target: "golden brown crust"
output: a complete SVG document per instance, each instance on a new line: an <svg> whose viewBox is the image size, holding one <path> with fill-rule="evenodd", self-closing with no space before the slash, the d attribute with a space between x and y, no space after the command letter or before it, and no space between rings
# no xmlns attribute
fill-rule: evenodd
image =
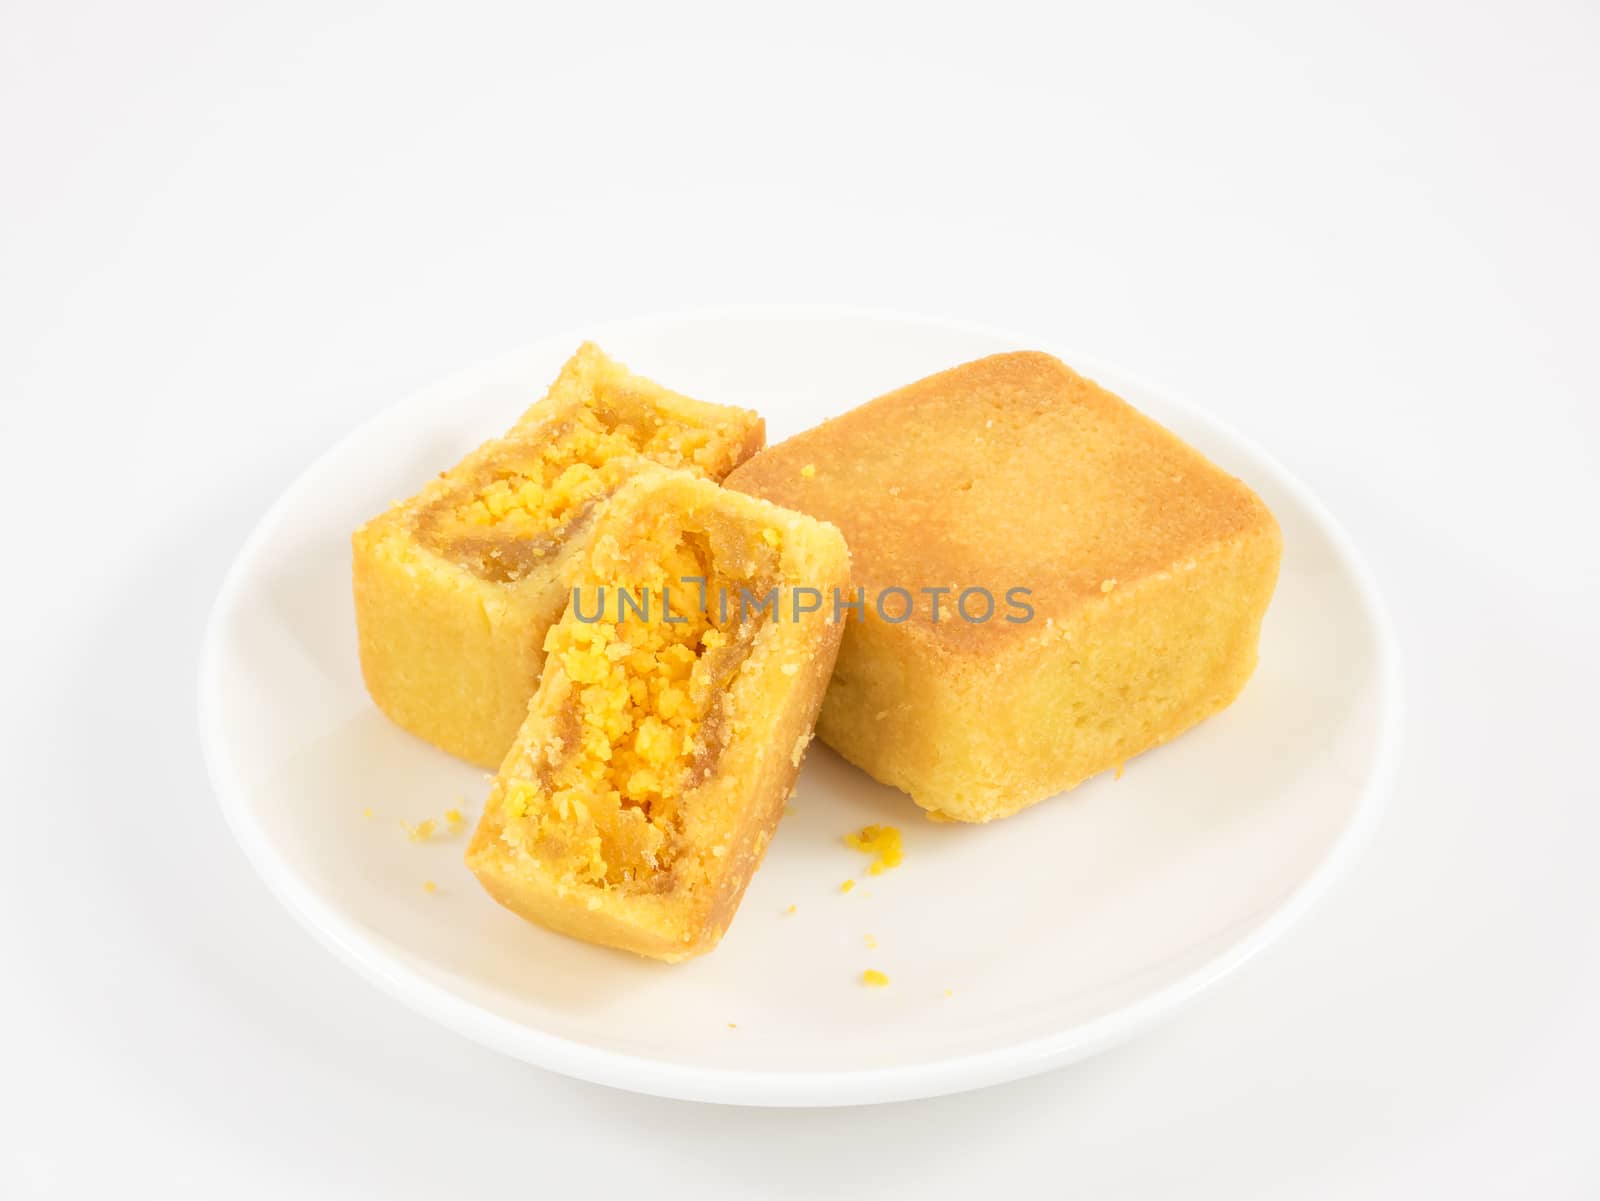
<svg viewBox="0 0 1600 1201"><path fill-rule="evenodd" d="M817 734L849 760L941 817L978 822L1005 816L1168 740L1233 701L1254 668L1260 623L1275 586L1281 543L1275 519L1253 492L1153 421L1048 355L1024 351L979 360L911 384L754 456L725 483L839 525L851 549L853 582L868 596L865 620L849 622L818 723ZM879 617L872 600L890 588L907 589L915 603L910 619L896 625ZM983 592L996 607L987 622L962 620L954 605L965 589L974 589L973 616L984 613ZM950 588L935 623L930 588ZM1022 612L1006 602L1018 588L1032 616Z"/></svg>
<svg viewBox="0 0 1600 1201"><path fill-rule="evenodd" d="M1274 523L1255 494L1152 420L1046 353L1018 352L985 358L914 382L755 455L726 479L725 485L828 520L841 528L853 553L855 585L865 586L869 598L891 585L911 590L921 619L904 623L908 634L960 652L1027 638L1034 623L930 621L933 601L921 588L985 588L1000 602L1011 587L1029 588L1036 622L1061 621L1082 605L1102 604L1106 580L1123 585L1173 565L1198 548ZM941 618L956 601L955 593L941 603Z"/></svg>

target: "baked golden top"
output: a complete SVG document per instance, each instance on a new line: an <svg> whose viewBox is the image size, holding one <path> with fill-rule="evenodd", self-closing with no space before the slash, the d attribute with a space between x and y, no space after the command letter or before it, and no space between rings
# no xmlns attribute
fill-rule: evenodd
<svg viewBox="0 0 1600 1201"><path fill-rule="evenodd" d="M1182 569L1194 556L1275 522L1253 491L1122 400L1043 352L1016 352L984 358L917 381L763 451L732 473L724 483L831 522L842 530L853 555L853 584L865 587L869 607L881 589L908 589L916 607L904 630L953 650L1015 638L1157 573ZM959 591L986 588L997 606L991 620L964 622L953 611ZM1006 592L1017 587L1030 590L1031 622L1007 622ZM940 622L931 622L934 599L920 589L952 587L940 601ZM900 598L887 598L887 608L899 614Z"/></svg>

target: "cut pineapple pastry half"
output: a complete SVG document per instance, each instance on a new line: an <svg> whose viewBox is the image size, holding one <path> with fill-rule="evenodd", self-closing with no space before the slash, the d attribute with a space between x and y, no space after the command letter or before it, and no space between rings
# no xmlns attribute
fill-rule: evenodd
<svg viewBox="0 0 1600 1201"><path fill-rule="evenodd" d="M575 577L567 610L546 636L544 672L521 729L500 768L466 860L493 898L523 917L570 936L673 962L713 949L729 925L789 798L837 653L842 627L834 597L848 592L848 554L841 534L828 524L680 473L662 471L631 481L606 505Z"/></svg>
<svg viewBox="0 0 1600 1201"><path fill-rule="evenodd" d="M642 470L666 467L717 482L762 446L762 419L751 411L690 400L637 376L586 342L566 365L543 400L531 407L507 434L478 448L456 466L357 531L353 540L353 576L361 665L368 690L379 709L404 728L452 754L491 769L500 762L520 726L543 665L544 634L563 611L570 577L604 501Z"/></svg>

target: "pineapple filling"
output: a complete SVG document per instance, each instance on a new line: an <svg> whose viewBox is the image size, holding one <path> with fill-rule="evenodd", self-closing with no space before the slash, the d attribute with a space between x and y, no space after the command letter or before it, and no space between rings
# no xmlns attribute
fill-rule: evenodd
<svg viewBox="0 0 1600 1201"><path fill-rule="evenodd" d="M655 891L670 887L672 866L680 853L686 801L712 774L727 737L724 707L728 691L748 654L763 618L754 611L741 619L737 596L751 581L719 570L705 533L668 529L646 555L646 567L630 552L635 577L623 584L633 601L647 604L646 616L619 601L615 583L608 582L598 604L595 582L580 586L585 614L599 620L581 621L572 610L548 632L545 647L568 685L566 703L534 778L513 779L505 791L505 837L566 884ZM760 542L759 551L738 559L746 572L765 558L767 579L777 558L769 542Z"/></svg>
<svg viewBox="0 0 1600 1201"><path fill-rule="evenodd" d="M714 454L713 431L663 419L648 409L596 401L532 432L532 439L514 433L474 479L432 504L419 516L418 533L434 550L485 579L509 583L520 579L557 549L629 475L629 460L641 457L706 476Z"/></svg>

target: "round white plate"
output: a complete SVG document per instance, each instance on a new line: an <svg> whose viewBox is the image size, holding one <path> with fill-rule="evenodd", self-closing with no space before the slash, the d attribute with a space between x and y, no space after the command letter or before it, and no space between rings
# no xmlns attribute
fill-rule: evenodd
<svg viewBox="0 0 1600 1201"><path fill-rule="evenodd" d="M930 1096L1016 1078L1088 1055L1166 1015L1286 930L1353 854L1373 824L1394 756L1398 719L1397 663L1386 621L1365 571L1324 509L1269 458L1212 421L1099 365L1044 345L1171 428L1257 489L1281 521L1286 552L1256 675L1236 705L1180 739L1074 791L987 827L939 825L817 744L805 762L796 799L719 950L673 967L568 940L515 918L482 893L461 860L488 778L391 726L368 701L359 675L349 583L349 532L515 419L586 335L637 370L691 396L758 408L774 441L937 369L1026 344L1002 334L936 321L825 310L762 311L663 317L553 338L427 389L355 432L317 462L274 505L245 544L217 599L201 662L200 717L207 762L227 819L254 866L291 912L340 957L396 998L466 1036L545 1068L618 1087L681 1098L761 1105L834 1105ZM904 830L905 865L875 878L841 836L874 821ZM439 818L453 806L467 814L467 829L413 842L400 823ZM890 987L863 987L865 968L887 972Z"/></svg>

